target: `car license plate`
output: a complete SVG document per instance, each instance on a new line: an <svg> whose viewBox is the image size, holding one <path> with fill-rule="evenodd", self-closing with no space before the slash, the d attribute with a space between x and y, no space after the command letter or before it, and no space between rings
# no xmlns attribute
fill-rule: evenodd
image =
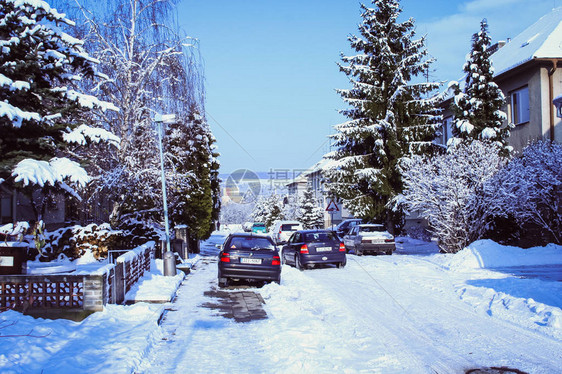
<svg viewBox="0 0 562 374"><path fill-rule="evenodd" d="M248 264L261 264L262 260L261 259L251 258L242 258L240 259L241 263Z"/></svg>
<svg viewBox="0 0 562 374"><path fill-rule="evenodd" d="M315 250L318 252L327 252L332 251L332 247L319 247Z"/></svg>

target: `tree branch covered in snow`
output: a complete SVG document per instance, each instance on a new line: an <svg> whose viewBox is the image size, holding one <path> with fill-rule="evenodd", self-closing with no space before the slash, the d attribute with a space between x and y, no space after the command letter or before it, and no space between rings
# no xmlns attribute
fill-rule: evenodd
<svg viewBox="0 0 562 374"><path fill-rule="evenodd" d="M153 118L156 113L175 113L181 126L173 131L188 134L193 123L190 118L197 113L204 113L204 90L202 72L197 46L197 41L183 35L174 14L176 0L134 0L126 2L114 0L102 3L92 0L58 0L62 4L77 3L77 9L68 8L81 21L83 34L93 55L101 61L100 68L103 77L97 85L89 87L94 94L114 103L121 109L117 113L98 113L106 129L117 135L121 139L119 148L114 148L110 152L94 153L92 164L97 166L96 175L92 182L92 200L104 195L113 201L112 222L116 224L124 217L144 212L144 218L160 219L161 195L159 156ZM165 164L169 177L168 185L183 190L196 189L201 177L193 170L185 170L179 157L165 150ZM82 142L84 133L75 133L66 135L76 142ZM175 172L182 169L181 177ZM209 164L213 162L209 152ZM175 197L169 190L169 197ZM216 185L214 176L211 183Z"/></svg>

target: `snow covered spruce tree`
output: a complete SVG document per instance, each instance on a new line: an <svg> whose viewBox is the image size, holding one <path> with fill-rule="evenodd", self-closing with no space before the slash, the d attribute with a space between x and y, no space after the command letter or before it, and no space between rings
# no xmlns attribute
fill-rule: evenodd
<svg viewBox="0 0 562 374"><path fill-rule="evenodd" d="M307 189L303 194L300 204L299 214L297 220L302 223L304 229L310 229L319 228L324 226L324 217L323 210L317 206L316 202L312 188L309 185Z"/></svg>
<svg viewBox="0 0 562 374"><path fill-rule="evenodd" d="M397 165L404 156L431 152L433 139L440 120L437 109L438 99L430 97L432 91L439 87L437 83L423 82L413 83L413 79L427 72L432 61L426 58L425 39L414 39L414 19L398 22L401 11L398 0L375 0L373 9L362 5L362 22L359 27L360 36L349 36L350 45L359 53L352 56L342 56L344 64L339 67L349 78L353 88L338 90L343 99L352 108L340 111L350 120L335 127L337 133L331 136L336 150L324 156L334 160L326 172L330 192L343 201L344 205L356 216L368 221L378 220L386 222L391 230L399 226L403 215L399 208L391 207L393 199L402 192L402 179Z"/></svg>
<svg viewBox="0 0 562 374"><path fill-rule="evenodd" d="M115 106L79 91L79 83L86 79L96 79L95 65L99 62L88 55L84 49L82 41L71 36L63 31L63 27L70 27L75 24L43 1L19 0L0 0L0 182L19 189L30 198L37 220L42 219L48 200L54 192L71 194L79 197L69 184L84 187L89 180L86 170L70 155L73 147L107 140L118 145L119 139L103 129L93 129L86 125L86 116L93 108L116 110Z"/></svg>
<svg viewBox="0 0 562 374"><path fill-rule="evenodd" d="M214 145L215 141L203 117L194 112L187 119L186 123L178 122L170 126L166 140L166 147L169 166L168 170L169 190L170 217L172 224L186 224L190 238L207 239L214 229L214 223L218 218L220 208L218 171L219 167Z"/></svg>
<svg viewBox="0 0 562 374"><path fill-rule="evenodd" d="M501 90L493 80L494 72L490 58L490 51L491 39L489 35L487 22L484 18L481 23L479 32L474 34L472 38L472 49L463 68L466 78L463 90L456 82L451 82L449 86L455 88L455 95L452 107L455 116L452 130L454 138L450 138L449 142L454 142L477 140L501 143L501 152L505 157L512 151L507 143L510 132L508 126L503 124L507 118L506 113L502 111L505 98Z"/></svg>
<svg viewBox="0 0 562 374"><path fill-rule="evenodd" d="M420 216L428 220L432 233L438 238L440 249L444 252L456 253L475 240L483 238L490 226L490 219L495 210L487 200L481 198L481 193L485 185L506 163L505 158L498 156L501 146L497 143L489 144L476 140L470 143L460 143L447 153L430 158L426 156L416 156L404 159L401 164L403 171L404 188L403 199L407 210L419 212Z"/></svg>

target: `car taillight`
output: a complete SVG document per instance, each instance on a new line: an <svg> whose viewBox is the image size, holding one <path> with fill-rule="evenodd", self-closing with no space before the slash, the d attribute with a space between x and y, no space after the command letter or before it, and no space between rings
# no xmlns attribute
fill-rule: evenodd
<svg viewBox="0 0 562 374"><path fill-rule="evenodd" d="M309 253L308 248L306 244L302 245L300 249L300 253L307 254Z"/></svg>
<svg viewBox="0 0 562 374"><path fill-rule="evenodd" d="M280 258L279 256L274 256L273 258L272 265L281 265Z"/></svg>
<svg viewBox="0 0 562 374"><path fill-rule="evenodd" d="M385 243L386 241L387 243L390 242L394 242L394 239L385 239Z"/></svg>
<svg viewBox="0 0 562 374"><path fill-rule="evenodd" d="M344 243L341 243L340 241L339 247L339 251L341 252L345 252L346 250Z"/></svg>
<svg viewBox="0 0 562 374"><path fill-rule="evenodd" d="M230 254L228 253L222 253L221 255L220 262L230 262Z"/></svg>

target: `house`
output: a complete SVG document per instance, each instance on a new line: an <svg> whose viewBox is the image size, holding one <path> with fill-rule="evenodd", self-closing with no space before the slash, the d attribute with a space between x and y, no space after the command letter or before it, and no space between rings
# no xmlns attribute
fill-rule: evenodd
<svg viewBox="0 0 562 374"><path fill-rule="evenodd" d="M557 117L553 100L562 93L562 7L553 10L512 39L505 42L499 42L491 48L497 49L491 56L494 69L494 80L506 97L504 110L507 114L507 121L515 125L510 134L509 143L516 151L520 151L531 142L541 139L554 141L559 143L562 139L562 119ZM453 117L449 108L453 93L447 93L443 105L444 110L443 133L440 142L445 145L448 139L452 137L451 128Z"/></svg>
<svg viewBox="0 0 562 374"><path fill-rule="evenodd" d="M322 159L308 170L304 172L287 185L289 199L294 201L300 197L305 190L310 186L314 192L314 196L318 206L324 211L324 227L327 228L336 225L346 219L354 218L352 214L338 201L334 201L339 210L330 212L326 210L332 199L329 195L326 186L325 171L331 160L326 159Z"/></svg>

